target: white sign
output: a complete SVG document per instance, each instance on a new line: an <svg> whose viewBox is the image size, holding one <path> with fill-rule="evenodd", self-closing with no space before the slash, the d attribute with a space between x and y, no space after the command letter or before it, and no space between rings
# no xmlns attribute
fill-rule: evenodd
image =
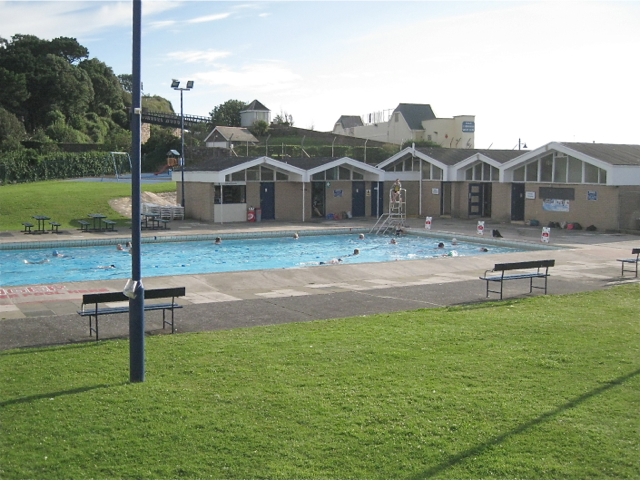
<svg viewBox="0 0 640 480"><path fill-rule="evenodd" d="M425 224L425 229L426 229L430 230L431 228L432 221L432 217L426 217Z"/></svg>
<svg viewBox="0 0 640 480"><path fill-rule="evenodd" d="M527 191L525 195L526 197L526 199L535 199L536 197L536 192L534 191Z"/></svg>
<svg viewBox="0 0 640 480"><path fill-rule="evenodd" d="M432 194L434 195L438 195L439 193L439 189L437 188L432 188Z"/></svg>
<svg viewBox="0 0 640 480"><path fill-rule="evenodd" d="M545 243L549 243L550 229L550 227L543 227L542 230L541 238L541 242Z"/></svg>
<svg viewBox="0 0 640 480"><path fill-rule="evenodd" d="M478 221L477 230L477 234L482 235L484 235L484 221Z"/></svg>

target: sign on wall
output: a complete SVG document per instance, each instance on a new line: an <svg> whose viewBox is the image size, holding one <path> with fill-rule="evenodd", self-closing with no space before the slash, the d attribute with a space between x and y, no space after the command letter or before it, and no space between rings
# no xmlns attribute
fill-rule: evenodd
<svg viewBox="0 0 640 480"><path fill-rule="evenodd" d="M439 189L437 188L432 188L432 194L434 195L438 195L439 193Z"/></svg>
<svg viewBox="0 0 640 480"><path fill-rule="evenodd" d="M462 132L465 133L474 133L475 131L475 122L473 121L463 121L462 124Z"/></svg>
<svg viewBox="0 0 640 480"><path fill-rule="evenodd" d="M569 200L551 199L543 199L543 211L564 212L570 212Z"/></svg>
<svg viewBox="0 0 640 480"><path fill-rule="evenodd" d="M597 191L588 191L587 194L587 200L592 201L597 201L598 199L598 195Z"/></svg>
<svg viewBox="0 0 640 480"><path fill-rule="evenodd" d="M527 191L525 194L525 198L528 199L535 199L536 197L536 192L534 191Z"/></svg>
<svg viewBox="0 0 640 480"><path fill-rule="evenodd" d="M343 190L341 189L335 189L333 193L334 193L334 197L338 198L339 197L343 197Z"/></svg>

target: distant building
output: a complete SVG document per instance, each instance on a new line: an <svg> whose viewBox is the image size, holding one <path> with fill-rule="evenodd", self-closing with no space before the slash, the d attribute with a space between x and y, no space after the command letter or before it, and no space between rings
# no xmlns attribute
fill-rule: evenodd
<svg viewBox="0 0 640 480"><path fill-rule="evenodd" d="M234 127L218 126L206 137L205 142L206 146L210 148L220 148L232 150L235 143L242 145L251 143L252 144L258 143L258 140L248 129L240 127Z"/></svg>
<svg viewBox="0 0 640 480"><path fill-rule="evenodd" d="M271 124L270 110L258 101L258 100L254 100L254 101L244 107L243 111L240 111L241 123L241 127L250 127L257 121L264 121L268 124Z"/></svg>
<svg viewBox="0 0 640 480"><path fill-rule="evenodd" d="M437 118L429 104L411 104L401 103L389 114L382 112L367 115L364 122L361 116L345 115L341 116L334 126L333 133L367 139L397 144L408 142L430 141L446 148L474 148L475 116L471 115L462 115L451 118Z"/></svg>

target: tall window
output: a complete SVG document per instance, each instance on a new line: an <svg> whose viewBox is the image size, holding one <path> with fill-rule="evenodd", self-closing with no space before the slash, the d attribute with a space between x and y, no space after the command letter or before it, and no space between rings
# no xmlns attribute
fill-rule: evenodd
<svg viewBox="0 0 640 480"><path fill-rule="evenodd" d="M533 161L523 166L519 167L513 171L513 182L520 182L524 181L529 182L566 183L583 183L606 184L607 178L607 174L606 170L564 154L554 153L546 156L539 160Z"/></svg>

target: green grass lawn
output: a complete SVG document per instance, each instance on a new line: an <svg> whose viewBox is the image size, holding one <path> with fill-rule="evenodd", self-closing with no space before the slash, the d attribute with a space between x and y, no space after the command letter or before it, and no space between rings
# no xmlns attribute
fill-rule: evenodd
<svg viewBox="0 0 640 480"><path fill-rule="evenodd" d="M146 343L146 382L129 384L128 341L111 341L0 352L0 479L120 478L313 479L392 479L445 478L573 479L640 478L640 285L630 285L609 290L564 296L545 296L509 302L204 333L148 337Z"/></svg>
<svg viewBox="0 0 640 480"><path fill-rule="evenodd" d="M23 229L22 222L36 223L31 217L35 215L44 215L61 224L61 229L74 229L80 227L76 220L87 220L88 213L102 213L110 219L118 222L118 226L128 225L128 219L113 210L109 205L109 200L124 197L131 196L131 185L123 183L101 182L47 181L40 182L0 186L0 231L14 231ZM176 191L176 182L166 182L157 184L141 184L141 190L157 193L171 191Z"/></svg>

